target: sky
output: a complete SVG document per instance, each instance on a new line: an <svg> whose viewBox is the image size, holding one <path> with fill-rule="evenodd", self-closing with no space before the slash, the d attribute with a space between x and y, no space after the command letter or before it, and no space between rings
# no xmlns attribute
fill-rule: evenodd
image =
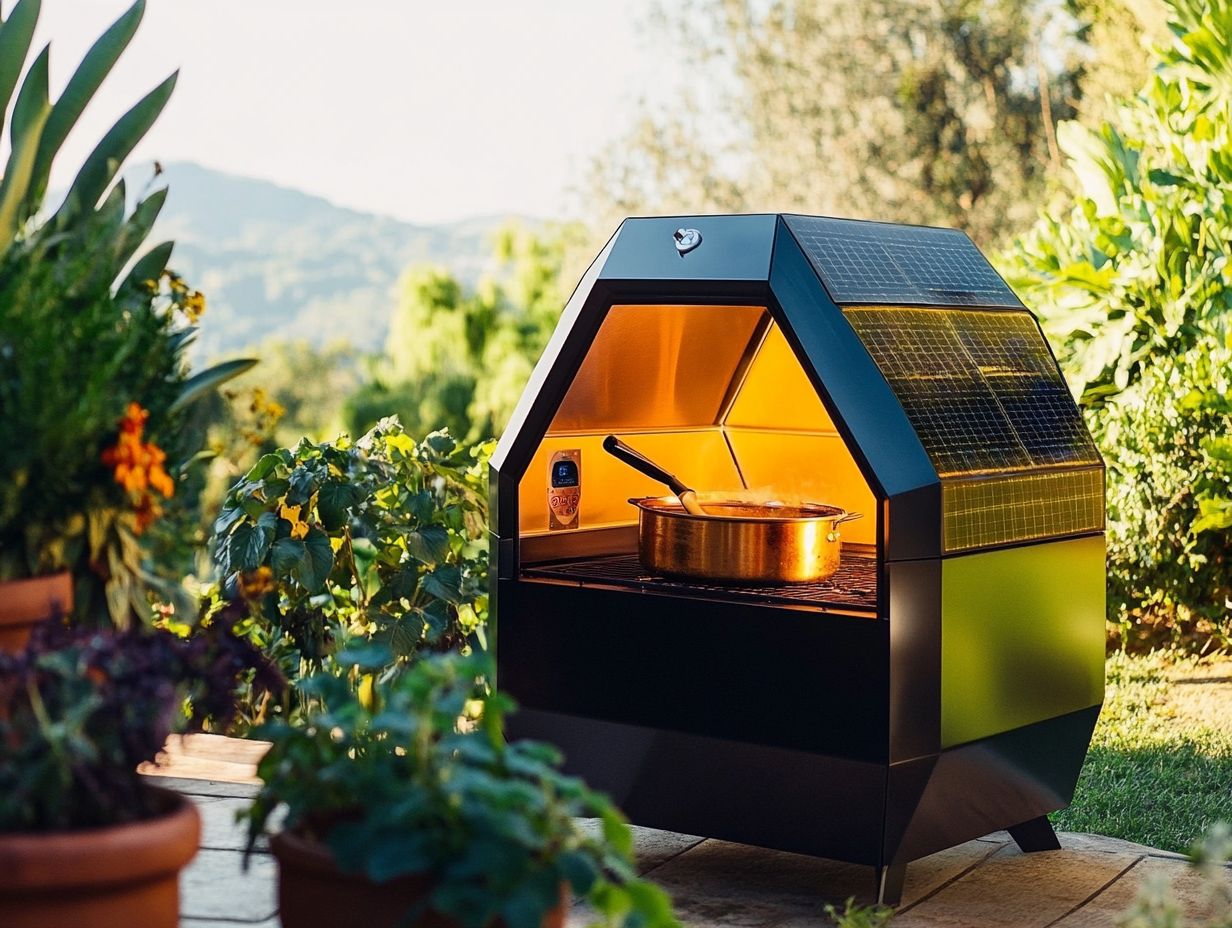
<svg viewBox="0 0 1232 928"><path fill-rule="evenodd" d="M326 197L337 204L416 222L442 222L498 212L557 218L578 210L576 192L591 159L630 125L643 96L654 106L668 100L679 77L671 59L638 31L652 0L259 0L150 0L137 36L65 145L51 186L65 186L93 145L128 107L177 67L181 74L172 101L131 160L194 161L222 171L264 179ZM52 93L57 94L92 41L128 7L130 0L44 0L35 48L51 40Z"/></svg>

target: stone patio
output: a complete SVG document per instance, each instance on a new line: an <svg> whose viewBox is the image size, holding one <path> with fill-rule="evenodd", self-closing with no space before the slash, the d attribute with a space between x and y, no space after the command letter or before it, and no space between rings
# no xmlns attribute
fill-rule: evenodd
<svg viewBox="0 0 1232 928"><path fill-rule="evenodd" d="M902 903L892 925L902 928L1112 928L1148 878L1161 877L1172 880L1190 918L1206 917L1203 888L1181 856L1109 838L1062 833L1062 850L1023 855L1003 831L933 855L910 865ZM684 925L741 928L802 928L827 924L822 912L826 901L839 903L851 895L868 902L872 883L872 869L649 829L635 828L640 871L670 892ZM147 771L163 777L161 783L191 796L204 819L201 851L182 877L181 928L278 927L274 861L263 849L254 854L246 872L242 866L244 830L234 818L256 792L254 765L264 748L260 743L202 736L172 742L158 769ZM585 910L575 906L569 928L581 928L588 922Z"/></svg>

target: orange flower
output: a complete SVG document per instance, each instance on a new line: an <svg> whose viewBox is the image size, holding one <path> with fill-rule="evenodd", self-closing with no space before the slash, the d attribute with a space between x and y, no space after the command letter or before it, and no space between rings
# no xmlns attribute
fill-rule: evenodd
<svg viewBox="0 0 1232 928"><path fill-rule="evenodd" d="M174 493L174 481L164 468L166 453L153 443L143 441L144 427L150 413L135 402L130 402L119 424L119 432L115 446L105 449L102 454L102 463L112 468L115 481L127 491L132 499L136 516L136 530L139 535L162 513L151 493L151 489L169 499Z"/></svg>

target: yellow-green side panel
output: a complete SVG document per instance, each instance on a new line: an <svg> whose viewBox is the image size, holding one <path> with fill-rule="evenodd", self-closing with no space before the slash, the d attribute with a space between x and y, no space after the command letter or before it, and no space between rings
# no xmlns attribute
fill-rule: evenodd
<svg viewBox="0 0 1232 928"><path fill-rule="evenodd" d="M947 558L942 562L941 715L942 747L954 746L1101 703L1104 685L1105 547L1102 535Z"/></svg>

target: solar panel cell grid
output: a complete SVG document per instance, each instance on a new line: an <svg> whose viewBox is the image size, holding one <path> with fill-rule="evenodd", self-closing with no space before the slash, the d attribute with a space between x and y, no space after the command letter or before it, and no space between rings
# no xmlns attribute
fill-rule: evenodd
<svg viewBox="0 0 1232 928"><path fill-rule="evenodd" d="M1101 460L1033 317L1029 313L962 309L930 309L891 307L848 307L844 312L895 393L940 476L1029 470L1035 468L1099 464Z"/></svg>
<svg viewBox="0 0 1232 928"><path fill-rule="evenodd" d="M943 486L944 546L947 553L991 545L1099 531L1104 528L1104 495L1103 472L1098 468L1076 471L1022 475L1012 477L949 482Z"/></svg>
<svg viewBox="0 0 1232 928"><path fill-rule="evenodd" d="M789 216L784 219L836 303L883 303L970 306L1001 306L1018 308L1022 305L971 241L957 230L897 225L828 218Z"/></svg>

